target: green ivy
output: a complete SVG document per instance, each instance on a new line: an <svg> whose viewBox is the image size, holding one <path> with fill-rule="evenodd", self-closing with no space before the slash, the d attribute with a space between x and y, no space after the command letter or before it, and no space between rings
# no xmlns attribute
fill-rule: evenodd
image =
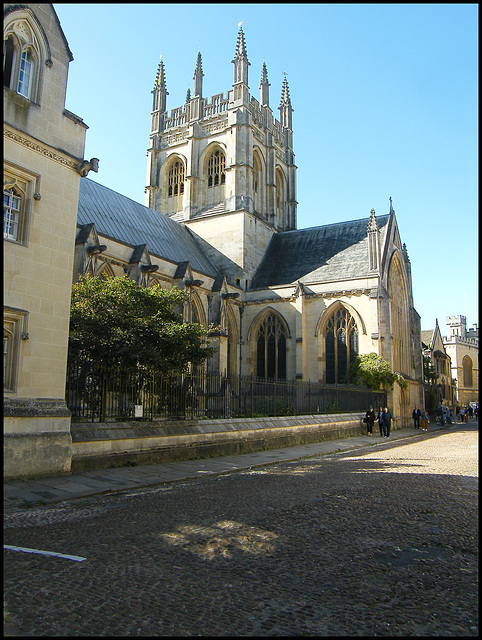
<svg viewBox="0 0 482 640"><path fill-rule="evenodd" d="M357 356L354 361L350 366L350 380L356 384L374 389L379 389L384 385L388 384L393 389L395 381L403 390L409 386L401 374L392 372L389 364L385 359L373 352L371 353Z"/></svg>

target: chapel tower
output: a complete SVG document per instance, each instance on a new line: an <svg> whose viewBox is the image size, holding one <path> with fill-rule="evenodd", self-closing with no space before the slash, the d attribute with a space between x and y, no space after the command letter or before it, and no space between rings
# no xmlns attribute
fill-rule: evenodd
<svg viewBox="0 0 482 640"><path fill-rule="evenodd" d="M279 120L275 119L269 104L269 87L267 65L262 63L259 101L250 95L248 80L249 65L244 33L240 26L233 60L234 70L232 88L209 99L203 97L203 73L201 52L197 57L193 79L193 93L188 89L184 104L168 112L166 106L167 91L164 63L160 60L154 87L146 187L146 206L185 224L204 241L203 246L230 282L246 287L265 253L273 233L296 229L296 167L294 163L292 124L292 107L286 75L282 84Z"/></svg>

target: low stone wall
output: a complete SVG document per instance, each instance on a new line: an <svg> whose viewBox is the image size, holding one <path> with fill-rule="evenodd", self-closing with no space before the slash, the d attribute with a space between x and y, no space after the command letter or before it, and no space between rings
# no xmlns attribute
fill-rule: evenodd
<svg viewBox="0 0 482 640"><path fill-rule="evenodd" d="M362 420L364 414L355 413L262 418L148 422L100 423L73 423L71 428L72 438L72 456L71 471L75 473L90 469L184 460L231 455L335 439L358 435L366 430Z"/></svg>
<svg viewBox="0 0 482 640"><path fill-rule="evenodd" d="M4 398L4 434L3 469L4 479L45 477L60 475L71 471L72 445L70 429L71 425L71 415L64 400L43 398Z"/></svg>

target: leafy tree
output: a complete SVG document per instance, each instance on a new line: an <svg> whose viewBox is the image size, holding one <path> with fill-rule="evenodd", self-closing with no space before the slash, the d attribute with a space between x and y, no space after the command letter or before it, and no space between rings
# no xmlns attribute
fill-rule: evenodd
<svg viewBox="0 0 482 640"><path fill-rule="evenodd" d="M350 367L350 379L358 384L367 386L368 388L379 389L383 384L388 384L393 388L394 383L397 382L401 388L405 389L408 386L402 375L392 372L389 364L385 359L373 352L371 353L357 356Z"/></svg>
<svg viewBox="0 0 482 640"><path fill-rule="evenodd" d="M188 294L176 288L166 290L157 285L143 289L125 275L106 280L90 277L82 277L72 287L68 360L72 364L87 361L97 364L131 367L139 365L151 367L163 372L176 371L185 371L190 363L199 364L215 353L215 348L207 346L207 330L199 323L184 323L180 313L176 312L176 307L188 299Z"/></svg>
<svg viewBox="0 0 482 640"><path fill-rule="evenodd" d="M437 380L439 376L434 367L429 356L423 355L423 369L424 379L427 383L434 384Z"/></svg>

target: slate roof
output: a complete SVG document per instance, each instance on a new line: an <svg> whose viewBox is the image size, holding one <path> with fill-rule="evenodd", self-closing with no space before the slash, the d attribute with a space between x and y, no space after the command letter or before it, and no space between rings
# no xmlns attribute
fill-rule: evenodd
<svg viewBox="0 0 482 640"><path fill-rule="evenodd" d="M422 330L421 333L421 342L425 344L427 348L431 346L433 338L434 332L433 328L432 330Z"/></svg>
<svg viewBox="0 0 482 640"><path fill-rule="evenodd" d="M77 221L80 226L94 223L98 234L133 247L146 244L150 254L168 260L177 264L188 261L194 270L214 278L219 276L219 272L198 245L187 227L96 182L87 178L81 178Z"/></svg>
<svg viewBox="0 0 482 640"><path fill-rule="evenodd" d="M299 281L306 285L349 278L357 278L369 275L367 226L369 218L358 220L338 223L305 229L274 234L271 240L266 253L255 275L250 288L257 289L286 284L294 284ZM390 215L377 216L377 221L381 234L380 240L383 247L386 228Z"/></svg>

